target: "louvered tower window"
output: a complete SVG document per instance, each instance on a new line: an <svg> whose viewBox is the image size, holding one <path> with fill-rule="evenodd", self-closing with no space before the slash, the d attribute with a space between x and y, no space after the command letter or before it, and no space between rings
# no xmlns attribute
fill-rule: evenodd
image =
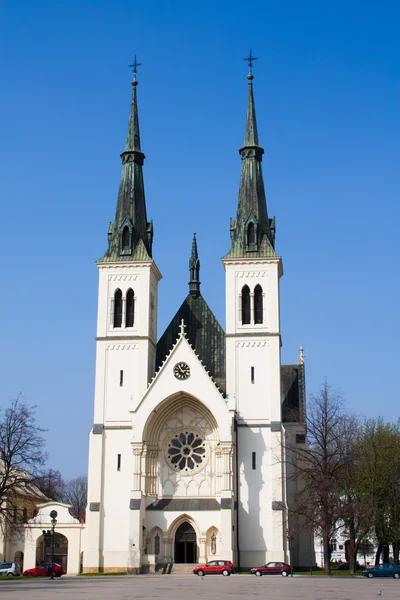
<svg viewBox="0 0 400 600"><path fill-rule="evenodd" d="M250 324L250 290L249 288L246 284L242 289L241 307L242 309L242 324Z"/></svg>
<svg viewBox="0 0 400 600"><path fill-rule="evenodd" d="M255 228L253 223L252 222L248 224L247 231L247 245L249 250L254 250L255 248Z"/></svg>
<svg viewBox="0 0 400 600"><path fill-rule="evenodd" d="M114 328L118 328L122 326L122 293L120 289L115 290L114 299Z"/></svg>
<svg viewBox="0 0 400 600"><path fill-rule="evenodd" d="M262 287L259 285L257 285L254 290L254 320L255 324L263 324L263 296Z"/></svg>
<svg viewBox="0 0 400 600"><path fill-rule="evenodd" d="M126 296L126 327L133 327L134 321L134 291L131 289L129 289Z"/></svg>
<svg viewBox="0 0 400 600"><path fill-rule="evenodd" d="M127 251L130 249L130 231L128 226L125 226L122 233L122 251L126 252Z"/></svg>

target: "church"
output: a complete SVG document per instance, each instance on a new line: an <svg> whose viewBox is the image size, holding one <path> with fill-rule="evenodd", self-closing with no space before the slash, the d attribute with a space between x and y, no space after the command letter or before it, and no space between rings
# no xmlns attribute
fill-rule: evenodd
<svg viewBox="0 0 400 600"><path fill-rule="evenodd" d="M144 159L139 130L137 64L135 59L130 113L114 222L108 228L108 248L97 262L99 277L94 415L89 447L88 502L84 537L83 572L150 572L155 569L176 572L184 564L191 573L191 566L211 560L231 560L236 569L247 569L273 560L309 564L308 542L300 536L286 536L290 522L288 507L295 491L286 470L284 436L293 436L297 443L305 443L305 382L302 350L295 365L281 365L279 281L283 273L282 258L275 249L275 219L268 214L262 171L263 148L259 145L253 89L252 60L247 78L248 98L243 147L239 151L242 164L236 218L230 222L230 246L222 260L225 272L226 311L225 328L217 320L200 290L200 263L195 235L189 254L189 290L182 290L183 301L160 338L157 333L158 286L161 276L153 251L153 224L147 220L143 167ZM288 537L292 537L293 547L289 548Z"/></svg>

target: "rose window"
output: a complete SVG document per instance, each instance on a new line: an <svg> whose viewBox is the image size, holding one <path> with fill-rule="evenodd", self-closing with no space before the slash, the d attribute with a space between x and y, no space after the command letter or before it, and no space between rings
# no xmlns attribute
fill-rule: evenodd
<svg viewBox="0 0 400 600"><path fill-rule="evenodd" d="M205 459L206 450L205 447L206 444L200 436L194 433L185 431L175 435L168 445L167 455L168 457L168 461L173 469L184 471L194 470L202 465Z"/></svg>

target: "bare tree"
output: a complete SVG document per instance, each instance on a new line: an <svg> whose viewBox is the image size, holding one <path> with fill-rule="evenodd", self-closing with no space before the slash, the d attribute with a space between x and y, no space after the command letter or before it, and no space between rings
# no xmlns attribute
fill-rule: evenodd
<svg viewBox="0 0 400 600"><path fill-rule="evenodd" d="M81 522L85 522L85 513L87 501L87 476L80 476L71 480L65 484L64 496L63 498L64 502L71 504L71 514Z"/></svg>
<svg viewBox="0 0 400 600"><path fill-rule="evenodd" d="M350 457L343 454L341 443L343 436L348 434L348 430L352 426L345 416L343 399L339 392L335 392L325 381L317 394L311 397L306 415L307 443L298 443L294 436L288 436L285 443L285 457L289 479L293 481L296 492L292 496L288 514L296 517L321 535L324 553L324 573L330 575L330 541L336 529L336 524L340 515L341 483L341 475Z"/></svg>
<svg viewBox="0 0 400 600"><path fill-rule="evenodd" d="M45 496L50 499L56 501L62 501L64 494L65 483L59 470L48 469L35 478L34 483Z"/></svg>
<svg viewBox="0 0 400 600"><path fill-rule="evenodd" d="M12 526L16 520L16 512L19 498L36 495L31 483L47 459L47 454L44 448L45 442L43 436L44 431L36 423L35 406L28 406L19 397L10 402L9 406L0 412L0 521L3 527Z"/></svg>

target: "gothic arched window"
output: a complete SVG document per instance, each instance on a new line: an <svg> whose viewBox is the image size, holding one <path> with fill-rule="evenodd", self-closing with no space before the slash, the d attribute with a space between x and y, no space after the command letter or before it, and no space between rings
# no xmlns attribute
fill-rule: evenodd
<svg viewBox="0 0 400 600"><path fill-rule="evenodd" d="M121 244L123 253L124 252L130 250L130 231L128 226L125 226L122 233L122 244Z"/></svg>
<svg viewBox="0 0 400 600"><path fill-rule="evenodd" d="M254 290L254 320L255 324L263 324L263 296L262 287L259 285L257 285Z"/></svg>
<svg viewBox="0 0 400 600"><path fill-rule="evenodd" d="M129 289L126 295L126 327L133 327L134 321L134 291L131 289Z"/></svg>
<svg viewBox="0 0 400 600"><path fill-rule="evenodd" d="M123 326L122 325L122 292L119 288L115 291L114 298L114 326L115 328Z"/></svg>
<svg viewBox="0 0 400 600"><path fill-rule="evenodd" d="M255 245L255 229L254 225L251 221L248 225L247 230L247 245L249 249L254 249Z"/></svg>
<svg viewBox="0 0 400 600"><path fill-rule="evenodd" d="M242 313L242 324L250 324L250 290L249 288L246 284L242 289L241 305Z"/></svg>

